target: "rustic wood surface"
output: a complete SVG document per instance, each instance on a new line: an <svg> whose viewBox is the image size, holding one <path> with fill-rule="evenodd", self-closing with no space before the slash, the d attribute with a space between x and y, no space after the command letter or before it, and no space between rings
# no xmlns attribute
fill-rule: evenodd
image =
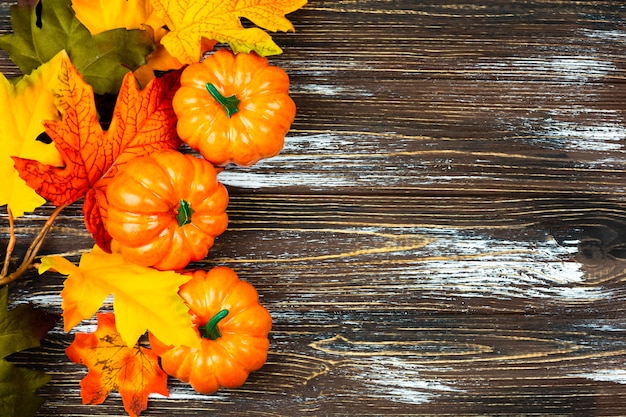
<svg viewBox="0 0 626 417"><path fill-rule="evenodd" d="M239 390L223 390L208 396L194 394L185 384L172 381L170 397L153 396L142 416L527 415L553 414L585 416L626 415L626 147L626 9L622 1L519 1L311 0L306 7L288 16L298 32L274 35L285 54L270 59L289 73L298 114L281 155L249 169L230 169L220 175L230 192L230 227L200 266L229 265L257 288L274 321L268 363ZM78 384L86 368L69 363L63 351L73 339L58 324L38 350L18 355L15 360L51 374L53 381L40 390L46 401L38 416L125 415L119 395L113 393L102 406L81 405ZM79 202L65 210L42 249L42 254L64 254L74 261L94 243L83 227ZM58 313L63 276L31 272L10 287L15 302L29 301ZM46 206L18 223L20 239L29 240L52 210ZM2 33L9 30L9 1L0 3ZM2 51L0 69L7 75L19 74ZM0 223L3 242L9 233L5 214Z"/></svg>

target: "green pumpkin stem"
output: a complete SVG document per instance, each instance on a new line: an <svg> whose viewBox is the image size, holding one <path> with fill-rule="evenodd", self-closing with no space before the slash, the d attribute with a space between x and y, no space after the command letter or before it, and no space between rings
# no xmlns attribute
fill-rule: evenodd
<svg viewBox="0 0 626 417"><path fill-rule="evenodd" d="M183 227L183 226L192 222L192 216L194 211L191 207L190 203L183 199L181 199L177 212L176 217L179 227Z"/></svg>
<svg viewBox="0 0 626 417"><path fill-rule="evenodd" d="M216 340L222 336L217 325L219 321L220 321L227 316L229 312L226 308L217 313L203 326L199 327L200 334L203 338L207 338L212 340Z"/></svg>
<svg viewBox="0 0 626 417"><path fill-rule="evenodd" d="M232 95L226 98L222 93L220 93L214 85L210 83L206 83L206 88L211 95L221 106L226 113L229 118L233 115L239 111L238 106L240 102L236 95Z"/></svg>

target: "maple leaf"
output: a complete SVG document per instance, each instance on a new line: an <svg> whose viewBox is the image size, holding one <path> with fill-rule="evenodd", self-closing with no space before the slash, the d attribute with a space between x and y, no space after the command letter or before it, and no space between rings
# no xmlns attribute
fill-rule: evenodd
<svg viewBox="0 0 626 417"><path fill-rule="evenodd" d="M153 7L149 0L71 0L71 4L76 16L81 23L94 35L113 29L120 28L124 28L128 30L136 29L140 29L145 25L149 25L156 29L161 26L158 21L153 23L152 15Z"/></svg>
<svg viewBox="0 0 626 417"><path fill-rule="evenodd" d="M11 111L3 111L0 122L0 176L3 180L3 184L0 188L0 205L8 204L14 217L20 217L26 212L31 212L44 203L45 199L40 196L20 178L13 165L12 156L36 159L42 163L53 165L63 164L59 153L53 144L48 144L36 139L45 131L40 119L59 119L58 112L54 104L54 97L52 87L56 82L61 66L61 61L68 58L64 52L60 52L49 62L44 64L27 76L22 77L15 85L0 74L0 107Z"/></svg>
<svg viewBox="0 0 626 417"><path fill-rule="evenodd" d="M98 94L117 93L125 74L143 64L146 56L155 49L154 41L151 33L144 30L127 30L123 28L106 31L93 36L89 31L76 17L69 0L40 0L37 7L28 5L11 7L11 18L12 34L0 36L0 47L8 52L11 59L23 73L28 74L42 63L46 62L62 50L66 50L79 71Z"/></svg>
<svg viewBox="0 0 626 417"><path fill-rule="evenodd" d="M63 117L60 121L44 121L44 128L57 147L65 165L60 167L22 158L14 158L16 168L24 180L43 197L57 206L72 203L85 195L84 210L86 227L92 234L100 247L110 251L110 237L104 228L102 216L106 216L107 204L105 192L107 184L120 168L132 157L151 153L161 149L176 149L180 144L175 125L177 120L171 104L172 97L179 85L179 72L170 73L149 83L143 90L139 90L132 72L126 75L119 93L109 128L105 133L99 122L91 87L83 80L71 62L64 61L61 69L57 91L59 99L56 104Z"/></svg>
<svg viewBox="0 0 626 417"><path fill-rule="evenodd" d="M118 329L122 338L128 346L133 346L139 338L148 329L160 339L165 338L168 344L178 345L197 346L197 337L186 305L178 295L179 286L188 281L189 277L170 271L161 271L130 263L117 253L108 254L96 246L91 251L83 254L78 267L64 258L57 256L43 257L38 273L51 269L68 276L64 283L64 288L61 293L64 323L64 331L69 331L82 320L92 317L108 295L113 294L113 307L117 317Z"/></svg>
<svg viewBox="0 0 626 417"><path fill-rule="evenodd" d="M133 70L140 85L144 86L155 77L154 71L166 71L180 69L183 65L177 60L169 55L160 43L160 39L167 33L164 22L155 15L151 0L72 0L72 6L78 19L94 36L107 31L122 28L129 30L138 29L144 30L154 38L155 50L145 56L146 62Z"/></svg>
<svg viewBox="0 0 626 417"><path fill-rule="evenodd" d="M145 85L153 79L155 78L155 71L159 71L164 72L172 70L176 70L181 68L184 66L176 58L172 57L162 45L159 45L155 51L146 57L147 63L134 70L133 72L140 85Z"/></svg>
<svg viewBox="0 0 626 417"><path fill-rule="evenodd" d="M212 0L208 1L188 0L152 0L155 12L165 23L170 31L160 40L166 49L183 64L199 62L201 55L201 45L202 37L228 44L234 52L246 52L254 51L263 56L279 54L283 51L274 42L269 34L257 27L244 28L239 18L246 18L256 25L271 31L294 31L293 24L283 16L300 8L306 4L307 0Z"/></svg>
<svg viewBox="0 0 626 417"><path fill-rule="evenodd" d="M180 69L184 66L179 60L174 57L166 50L164 46L158 43L157 49L151 54L146 57L147 62L135 70L134 73L140 85L145 85L155 77L155 71L163 72ZM201 45L201 53L202 53L212 50L217 43L217 41L204 38L203 37Z"/></svg>
<svg viewBox="0 0 626 417"><path fill-rule="evenodd" d="M110 392L117 389L121 396L126 412L132 417L138 416L147 406L149 393L158 393L165 396L169 395L167 388L167 376L160 367L158 361L158 356L149 349L142 347L137 344L131 347L127 346L118 333L115 326L115 315L109 312L97 314L98 327L94 333L76 333L74 340L66 350L66 354L71 361L85 365L88 369L88 373L80 382L83 404L102 404Z"/></svg>
<svg viewBox="0 0 626 417"><path fill-rule="evenodd" d="M3 416L29 416L34 415L43 402L42 398L36 394L37 390L47 383L51 378L43 372L16 366L5 358L14 353L40 346L40 341L57 320L54 316L43 313L28 304L22 304L8 311L8 287L4 286L0 291L0 410Z"/></svg>

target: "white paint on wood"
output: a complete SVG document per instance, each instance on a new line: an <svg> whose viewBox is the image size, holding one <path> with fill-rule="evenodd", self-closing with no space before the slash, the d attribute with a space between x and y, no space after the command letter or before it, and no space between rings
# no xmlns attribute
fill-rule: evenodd
<svg viewBox="0 0 626 417"><path fill-rule="evenodd" d="M227 401L229 400L228 396L219 391L211 394L201 394L195 391L190 385L181 382L168 385L169 393L169 399L174 400L189 400L212 401ZM159 394L151 394L151 396L162 398Z"/></svg>
<svg viewBox="0 0 626 417"><path fill-rule="evenodd" d="M510 57L505 60L498 58L483 60L475 65L476 70L482 73L487 73L496 70L500 71L500 79L509 76L518 76L521 70L526 77L547 77L562 81L569 86L573 82L583 83L604 77L613 72L619 72L616 66L612 61L604 60L593 56L564 54L548 56L540 55L536 57Z"/></svg>
<svg viewBox="0 0 626 417"><path fill-rule="evenodd" d="M572 374L569 376L589 379L594 381L609 382L617 383L622 384L626 384L626 368L620 369L601 369L586 373L580 373Z"/></svg>
<svg viewBox="0 0 626 417"><path fill-rule="evenodd" d="M291 173L287 175L274 174L270 174L254 171L232 170L228 170L221 173L219 179L225 186L237 187L249 189L253 189L283 187L295 187L306 186L312 191L335 187L347 187L355 185L355 182L350 179L336 176L330 176L323 172L308 172Z"/></svg>
<svg viewBox="0 0 626 417"><path fill-rule="evenodd" d="M626 32L621 30L616 29L610 30L589 29L585 28L586 29L581 29L580 33L584 36L591 38L599 38L608 41L615 41L623 43L626 47Z"/></svg>
<svg viewBox="0 0 626 417"><path fill-rule="evenodd" d="M623 152L626 135L626 124L623 118L623 112L615 109L601 107L596 102L601 99L601 91L582 94L578 102L572 102L567 109L559 108L558 112L549 112L543 120L534 118L533 112L528 114L532 116L518 124L512 122L510 128L518 130L520 126L529 129L529 141L566 152L585 151L603 153L612 152L611 158L622 164L626 159L626 155L620 158L618 150ZM542 53L535 57L516 58L512 57L501 61L489 60L476 64L476 68L482 71L502 71L500 83L511 83L504 77L511 76L518 76L520 71L529 77L548 78L569 86L574 82L583 86L620 73L620 69L614 62L593 55L565 54L546 56ZM605 38L609 42L618 42L623 43L626 39L626 33L619 31L595 31L585 30L583 36ZM534 98L532 105L535 113L559 97L552 94L544 97L540 95ZM596 123L589 123L590 117L575 117L591 113L600 114L604 117ZM599 155L599 161L589 161L589 167L599 167L606 163L605 156ZM514 85L502 90L515 91ZM558 120L566 115L569 120ZM575 119L583 122L571 121L570 115Z"/></svg>
<svg viewBox="0 0 626 417"><path fill-rule="evenodd" d="M589 56L579 55L557 55L546 59L542 59L537 62L537 66L555 74L557 76L562 77L569 81L587 82L591 79L596 79L604 77L609 73L618 71L617 67L612 62Z"/></svg>
<svg viewBox="0 0 626 417"><path fill-rule="evenodd" d="M439 290L461 297L486 297L536 299L551 299L562 302L591 302L613 296L610 289L587 284L580 264L571 258L577 247L572 240L572 246L560 246L554 239L548 238L543 241L515 241L493 238L485 235L469 233L465 231L429 229L425 236L448 234L440 239L435 239L417 252L424 255L424 261L416 268L410 266L403 272L404 276L414 277L421 290ZM434 260L429 262L429 256Z"/></svg>
<svg viewBox="0 0 626 417"><path fill-rule="evenodd" d="M292 93L298 93L313 94L319 96L340 96L345 97L347 96L370 97L374 95L373 93L362 88L352 87L348 88L333 84L328 83L324 84L311 83L309 84L302 84L292 85L290 91Z"/></svg>
<svg viewBox="0 0 626 417"><path fill-rule="evenodd" d="M613 323L605 323L601 320L598 320L593 323L586 324L579 326L586 329L591 329L596 331L609 332L626 332L626 322L624 326L617 326Z"/></svg>
<svg viewBox="0 0 626 417"><path fill-rule="evenodd" d="M547 118L542 125L543 132L552 147L567 151L584 151L613 152L623 150L624 144L626 137L626 129L622 123L618 120L614 122L605 122L600 125L588 126L582 125L569 121L560 121ZM613 153L611 157L615 159L616 153ZM624 155L622 162L626 160L626 155Z"/></svg>
<svg viewBox="0 0 626 417"><path fill-rule="evenodd" d="M389 401L417 405L426 403L431 401L442 393L457 392L463 392L461 390L433 379L422 377L420 373L426 368L401 359L393 357L372 357L365 363L360 363L359 372L350 373L349 378L362 384L363 388L362 395Z"/></svg>

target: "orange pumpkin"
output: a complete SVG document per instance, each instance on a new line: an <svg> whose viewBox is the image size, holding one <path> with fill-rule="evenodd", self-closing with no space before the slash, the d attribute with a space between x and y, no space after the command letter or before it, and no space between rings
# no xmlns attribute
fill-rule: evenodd
<svg viewBox="0 0 626 417"><path fill-rule="evenodd" d="M251 284L240 280L232 269L225 267L217 267L207 271L201 270L185 273L191 276L191 280L181 286L179 293L189 308L189 312L196 327L200 348L181 346L174 347L165 345L149 332L149 338L152 349L160 357L163 370L169 375L189 383L196 391L206 394L217 391L220 387L237 388L245 382L250 372L257 370L265 363L269 346L268 334L271 329L272 321L270 314L259 302L258 293Z"/></svg>
<svg viewBox="0 0 626 417"><path fill-rule="evenodd" d="M165 150L153 154L134 158L117 174L107 187L108 213L105 226L113 239L112 249L121 253L127 260L141 265L154 267L161 270L178 270L187 266L189 262L204 259L214 242L214 238L222 233L227 227L228 219L225 211L228 203L227 189L217 180L215 168L206 160L172 150Z"/></svg>
<svg viewBox="0 0 626 417"><path fill-rule="evenodd" d="M189 65L181 74L181 86L175 94L172 104L178 118L177 129L180 138L192 148L197 150L208 160L217 165L232 163L243 166L249 166L264 158L275 156L283 147L285 136L294 120L296 108L293 101L288 94L289 80L285 71L278 67L269 65L267 59L254 53L243 53L235 54L222 48L199 63Z"/></svg>

